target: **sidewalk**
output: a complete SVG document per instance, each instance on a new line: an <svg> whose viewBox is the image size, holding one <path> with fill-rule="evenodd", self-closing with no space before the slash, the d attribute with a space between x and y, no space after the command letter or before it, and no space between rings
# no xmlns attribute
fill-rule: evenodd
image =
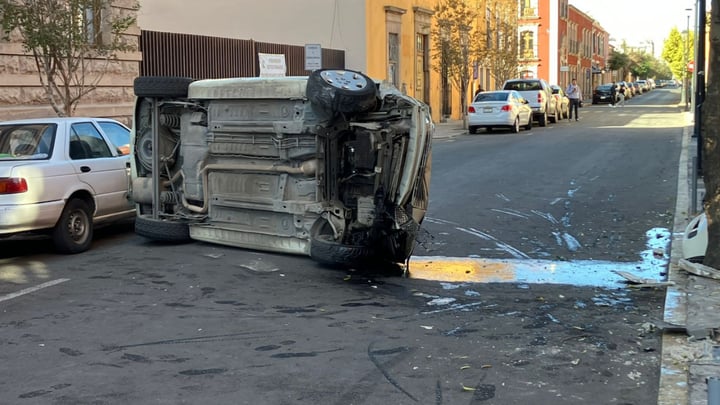
<svg viewBox="0 0 720 405"><path fill-rule="evenodd" d="M436 127L435 128L434 139L447 138L459 135L468 134L467 129L464 129L462 120L448 120L445 122L435 122Z"/></svg>
<svg viewBox="0 0 720 405"><path fill-rule="evenodd" d="M697 139L692 137L693 125L691 113L685 113L685 124L683 132L683 143L679 166L678 187L670 264L668 272L668 280L675 282L674 286L668 287L666 295L663 335L660 387L658 401L658 405L693 405L708 404L707 385L707 378L720 376L720 346L717 341L716 329L720 327L720 281L693 275L686 272L677 265L682 256L682 241L686 224L696 215L697 207L693 207L693 159L697 154ZM697 179L696 189L699 195L695 195L698 206L701 200L704 187L701 179Z"/></svg>

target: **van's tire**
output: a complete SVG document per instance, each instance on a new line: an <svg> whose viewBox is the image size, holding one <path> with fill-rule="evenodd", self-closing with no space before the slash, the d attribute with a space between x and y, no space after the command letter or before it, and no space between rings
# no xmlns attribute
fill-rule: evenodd
<svg viewBox="0 0 720 405"><path fill-rule="evenodd" d="M134 79L134 92L137 97L169 97L186 98L188 94L188 85L195 80L189 77L167 76L141 76Z"/></svg>
<svg viewBox="0 0 720 405"><path fill-rule="evenodd" d="M86 201L78 198L72 198L66 204L59 219L52 232L52 237L56 250L62 253L74 254L83 252L89 249L93 239L93 220L91 208Z"/></svg>
<svg viewBox="0 0 720 405"><path fill-rule="evenodd" d="M310 257L314 260L322 264L337 267L350 267L365 264L373 255L373 251L370 247L355 245L347 245L339 243L333 240L332 235L326 234L321 234L311 238L310 253Z"/></svg>
<svg viewBox="0 0 720 405"><path fill-rule="evenodd" d="M320 69L312 72L307 80L306 95L310 103L326 111L348 114L364 113L374 110L377 104L378 92L374 81L366 75L360 72L350 70L328 69Z"/></svg>
<svg viewBox="0 0 720 405"><path fill-rule="evenodd" d="M135 220L135 230L136 234L155 241L166 242L182 243L191 241L188 223L183 221L171 221L159 219L154 219L148 215L138 215Z"/></svg>

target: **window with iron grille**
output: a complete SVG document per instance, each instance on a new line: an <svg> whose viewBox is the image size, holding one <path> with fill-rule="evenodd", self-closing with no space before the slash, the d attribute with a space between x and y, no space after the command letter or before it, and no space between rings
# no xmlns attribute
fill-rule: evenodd
<svg viewBox="0 0 720 405"><path fill-rule="evenodd" d="M396 33L388 33L388 81L396 87L398 87L399 81L398 73L399 57L399 35Z"/></svg>

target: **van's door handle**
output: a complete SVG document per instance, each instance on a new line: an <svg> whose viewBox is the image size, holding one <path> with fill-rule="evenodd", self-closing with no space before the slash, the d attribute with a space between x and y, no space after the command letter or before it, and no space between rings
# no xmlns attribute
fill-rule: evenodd
<svg viewBox="0 0 720 405"><path fill-rule="evenodd" d="M91 168L88 166L81 166L80 168L81 172L86 173L91 171Z"/></svg>

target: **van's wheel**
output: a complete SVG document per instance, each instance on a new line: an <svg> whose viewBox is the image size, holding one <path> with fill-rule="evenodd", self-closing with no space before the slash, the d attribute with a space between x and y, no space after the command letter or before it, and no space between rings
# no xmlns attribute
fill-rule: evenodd
<svg viewBox="0 0 720 405"><path fill-rule="evenodd" d="M89 249L92 242L93 234L93 222L91 209L86 201L76 198L69 200L64 208L60 217L52 232L52 236L55 247L59 252L72 254L83 252Z"/></svg>
<svg viewBox="0 0 720 405"><path fill-rule="evenodd" d="M310 257L317 262L327 265L339 267L349 267L367 262L372 255L373 251L369 247L357 245L346 245L333 240L332 235L326 234L321 234L311 238L310 253Z"/></svg>
<svg viewBox="0 0 720 405"><path fill-rule="evenodd" d="M171 97L186 98L188 94L188 85L195 80L188 77L166 76L141 76L134 79L134 92L137 97Z"/></svg>
<svg viewBox="0 0 720 405"><path fill-rule="evenodd" d="M155 241L181 243L191 241L188 223L184 221L155 219L148 215L143 214L137 216L135 220L135 232L139 235Z"/></svg>
<svg viewBox="0 0 720 405"><path fill-rule="evenodd" d="M367 112L374 109L377 103L377 89L374 81L366 75L360 72L349 70L327 69L320 69L312 72L307 80L306 95L309 101L324 110L349 114Z"/></svg>
<svg viewBox="0 0 720 405"><path fill-rule="evenodd" d="M368 259L373 257L374 250L366 246L343 244L335 240L332 233L332 228L326 220L320 220L314 224L310 244L310 257L314 260L322 264L334 267L350 267L361 264L367 263Z"/></svg>

